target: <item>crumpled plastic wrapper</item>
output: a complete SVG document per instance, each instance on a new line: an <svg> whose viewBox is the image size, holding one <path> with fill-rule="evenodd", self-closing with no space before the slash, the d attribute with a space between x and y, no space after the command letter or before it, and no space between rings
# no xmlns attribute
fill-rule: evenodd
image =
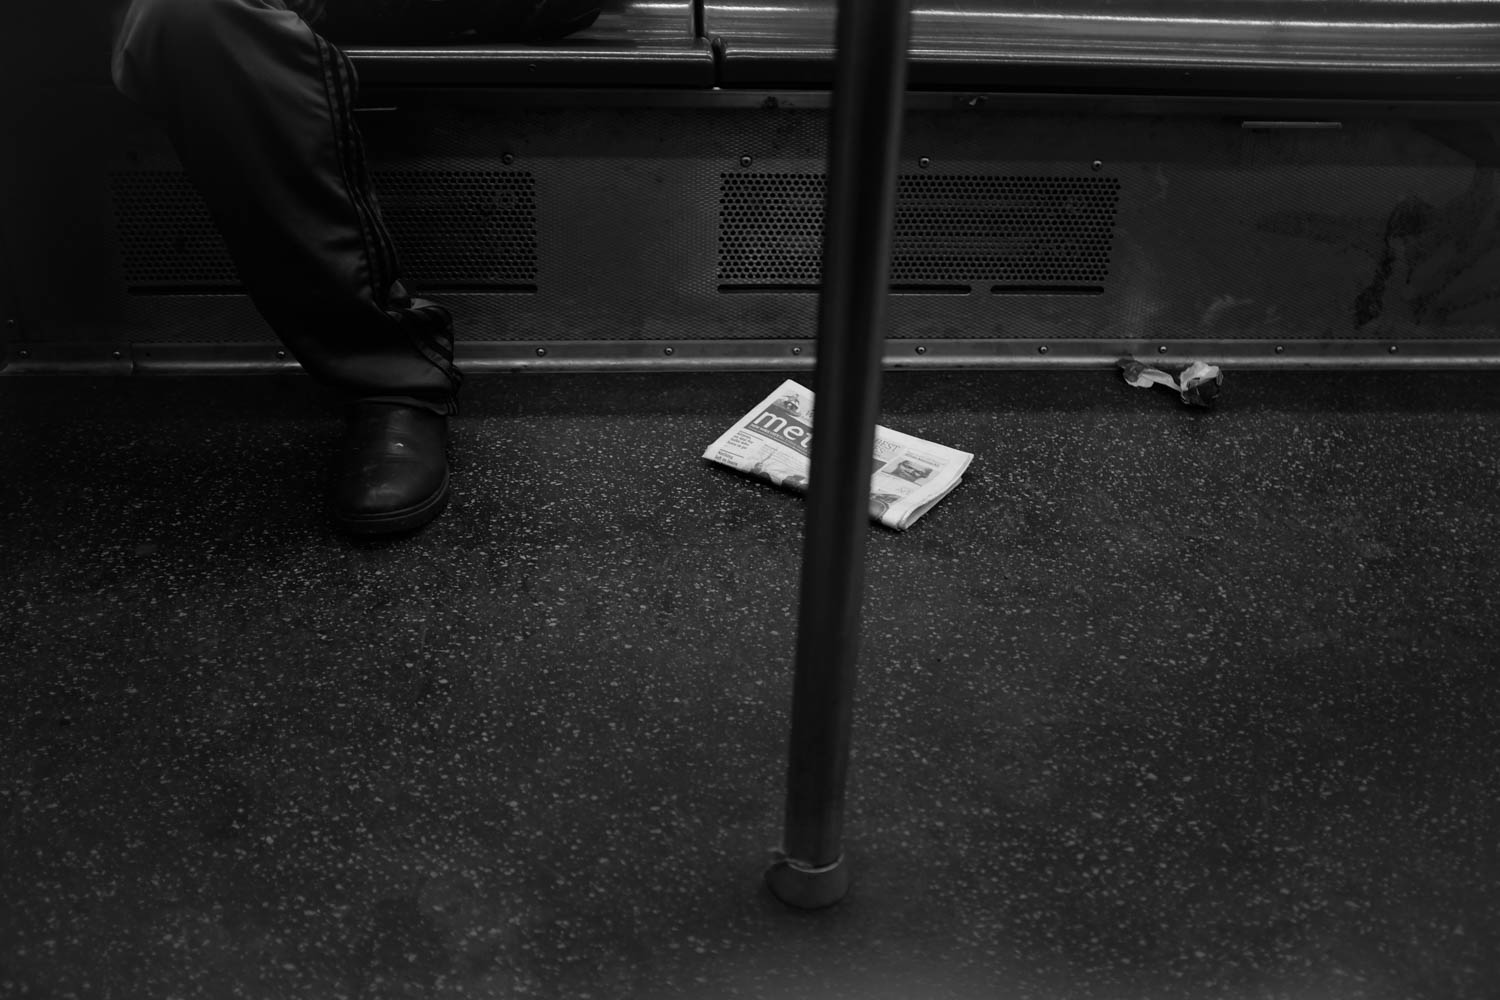
<svg viewBox="0 0 1500 1000"><path fill-rule="evenodd" d="M1158 384L1176 391L1185 405L1211 409L1218 395L1224 379L1222 371L1216 366L1199 361L1189 364L1176 375L1137 361L1130 360L1119 362L1125 380L1129 385L1140 388L1149 388Z"/></svg>

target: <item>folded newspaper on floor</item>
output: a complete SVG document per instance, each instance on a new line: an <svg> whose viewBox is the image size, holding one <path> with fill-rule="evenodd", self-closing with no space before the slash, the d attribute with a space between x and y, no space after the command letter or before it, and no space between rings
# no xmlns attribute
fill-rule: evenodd
<svg viewBox="0 0 1500 1000"><path fill-rule="evenodd" d="M814 393L789 379L741 419L707 449L703 457L800 492L806 492L809 479ZM870 503L871 516L892 529L906 530L959 484L974 455L877 426Z"/></svg>

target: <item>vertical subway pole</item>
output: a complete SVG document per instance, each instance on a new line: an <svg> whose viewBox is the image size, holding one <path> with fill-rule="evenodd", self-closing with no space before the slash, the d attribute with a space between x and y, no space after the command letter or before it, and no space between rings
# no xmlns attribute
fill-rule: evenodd
<svg viewBox="0 0 1500 1000"><path fill-rule="evenodd" d="M909 33L909 0L840 0L838 7L837 64L831 125L810 480L801 586L784 839L781 855L765 876L772 893L791 906L815 908L834 904L848 892L849 872L842 850L842 829L869 510L874 431L878 409L895 196Z"/></svg>

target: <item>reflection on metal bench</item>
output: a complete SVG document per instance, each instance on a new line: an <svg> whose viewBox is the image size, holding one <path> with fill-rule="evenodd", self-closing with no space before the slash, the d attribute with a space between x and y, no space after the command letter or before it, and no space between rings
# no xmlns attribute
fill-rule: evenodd
<svg viewBox="0 0 1500 1000"><path fill-rule="evenodd" d="M518 86L650 86L712 87L715 81L714 59L708 42L696 34L692 3L625 0L607 6L593 27L559 42L541 46L499 43L445 46L350 46L348 50L366 84Z"/></svg>
<svg viewBox="0 0 1500 1000"><path fill-rule="evenodd" d="M1087 93L1377 99L1495 100L1500 93L1500 5L1493 2L1411 3L1406 0L1212 0L1063 0L1042 4L1020 0L927 2L914 10L909 84L913 89L950 88ZM705 28L722 60L722 84L729 86L824 86L832 79L834 0L771 5L705 0Z"/></svg>

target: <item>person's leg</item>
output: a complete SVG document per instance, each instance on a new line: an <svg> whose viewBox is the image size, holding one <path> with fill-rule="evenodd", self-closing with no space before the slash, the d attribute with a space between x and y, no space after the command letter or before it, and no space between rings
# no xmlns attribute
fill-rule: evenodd
<svg viewBox="0 0 1500 1000"><path fill-rule="evenodd" d="M285 0L134 0L119 32L113 66L116 85L161 119L188 173L204 196L253 302L306 370L357 398L335 504L344 527L361 532L401 531L415 527L439 513L447 497L446 422L461 378L453 364L452 323L444 309L410 298L401 284L397 257L376 202L353 113L357 79L348 58L313 29ZM318 0L290 0L311 14Z"/></svg>

